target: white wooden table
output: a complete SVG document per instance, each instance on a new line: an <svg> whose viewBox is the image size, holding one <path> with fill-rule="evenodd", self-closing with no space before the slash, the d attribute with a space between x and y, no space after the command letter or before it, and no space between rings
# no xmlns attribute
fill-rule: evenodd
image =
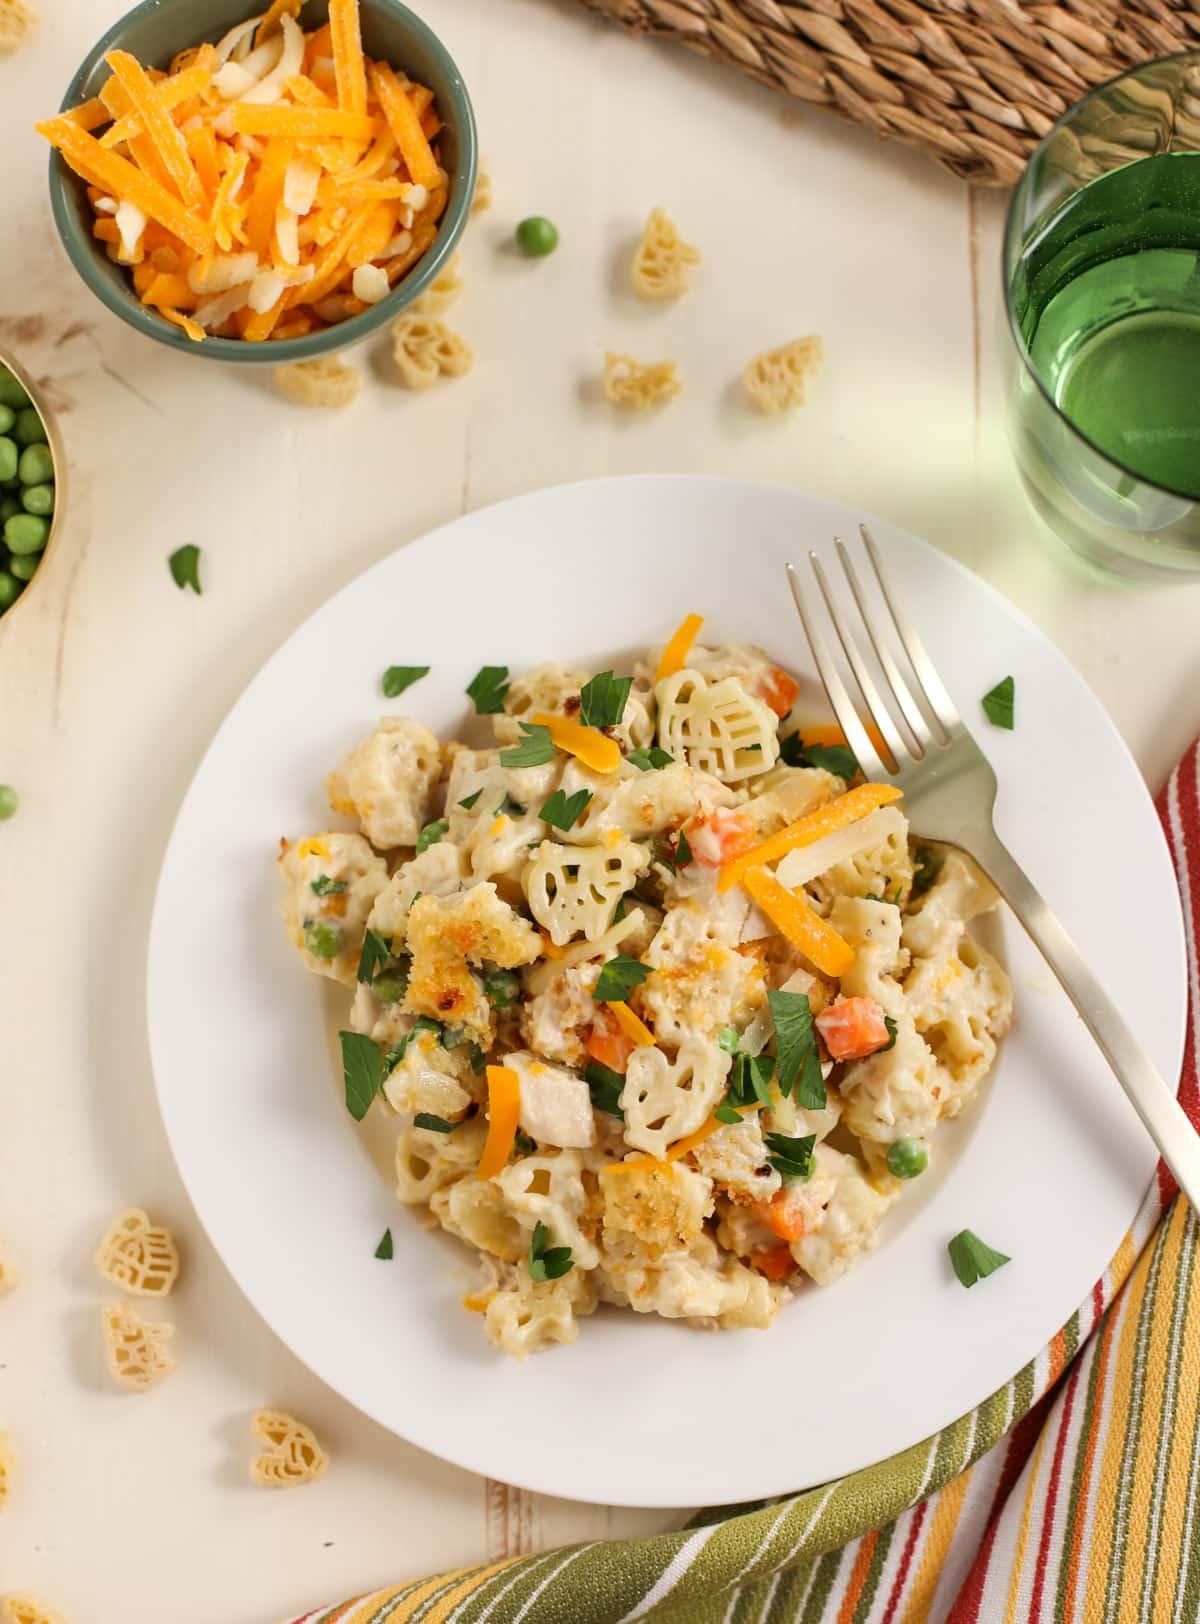
<svg viewBox="0 0 1200 1624"><path fill-rule="evenodd" d="M1000 197L969 190L919 157L782 101L677 50L635 44L563 0L446 0L425 9L459 60L475 98L496 207L473 221L463 255L467 292L452 319L478 350L475 372L421 396L395 386L385 352L363 356L364 393L341 415L292 407L274 396L267 373L182 358L133 334L90 299L59 251L46 204L44 147L31 131L122 0L59 0L24 53L0 62L5 228L0 234L0 335L49 386L72 458L71 520L29 602L0 628L0 778L20 789L20 813L0 830L0 1233L26 1280L0 1307L0 1417L20 1449L19 1479L0 1525L0 1587L43 1591L76 1624L258 1624L381 1582L577 1538L657 1532L681 1517L558 1502L484 1482L415 1450L364 1419L311 1376L255 1317L203 1236L175 1172L154 1104L143 1013L145 941L157 870L176 807L203 749L241 688L296 623L369 563L457 513L548 483L624 471L700 470L791 483L893 518L963 560L1018 602L1086 672L1155 787L1197 728L1196 589L1114 590L1084 577L1042 527L1021 493L1003 435L996 358ZM173 1299L180 1369L151 1396L115 1393L102 1365L93 1248L112 1212L134 1202L172 1224L185 1241L185 1275ZM277 1496L248 1485L249 1415L264 1402L291 1408L312 1423L335 1459L320 1485ZM638 306L621 276L631 241L654 203L664 203L705 256L693 293L672 308ZM823 335L828 360L804 411L786 422L752 418L733 387L748 354L808 331ZM604 349L680 359L685 393L651 420L620 421L597 394ZM526 263L507 250L514 221L533 211L553 217L563 240L551 260ZM204 597L177 592L165 560L185 540L203 546Z"/></svg>

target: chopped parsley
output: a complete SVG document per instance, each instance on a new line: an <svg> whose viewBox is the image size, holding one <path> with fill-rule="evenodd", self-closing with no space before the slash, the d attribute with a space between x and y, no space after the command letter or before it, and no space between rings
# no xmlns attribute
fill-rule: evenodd
<svg viewBox="0 0 1200 1624"><path fill-rule="evenodd" d="M600 728L616 726L622 719L633 680L631 676L617 679L610 669L593 677L583 686L580 696L581 703L580 718L584 725Z"/></svg>
<svg viewBox="0 0 1200 1624"><path fill-rule="evenodd" d="M529 1273L532 1281L539 1283L560 1278L569 1272L574 1266L570 1247L548 1247L550 1232L546 1225L539 1221L535 1225L529 1253Z"/></svg>
<svg viewBox="0 0 1200 1624"><path fill-rule="evenodd" d="M692 861L693 855L685 832L681 827L674 841L665 836L661 836L655 841L655 858L674 875Z"/></svg>
<svg viewBox="0 0 1200 1624"><path fill-rule="evenodd" d="M630 992L645 981L651 973L651 968L634 959L619 955L604 964L592 993L593 1000L600 1003L625 1001Z"/></svg>
<svg viewBox="0 0 1200 1624"><path fill-rule="evenodd" d="M625 1079L617 1072L597 1061L591 1060L586 1067L584 1074L591 1096L593 1107L619 1119L625 1118L619 1102Z"/></svg>
<svg viewBox="0 0 1200 1624"><path fill-rule="evenodd" d="M428 849L442 840L448 832L448 822L444 820L436 820L424 825L420 832L415 850L418 856Z"/></svg>
<svg viewBox="0 0 1200 1624"><path fill-rule="evenodd" d="M739 1035L734 1027L730 1026L722 1030L719 1034L717 1040L718 1047L732 1055L736 1055L739 1051Z"/></svg>
<svg viewBox="0 0 1200 1624"><path fill-rule="evenodd" d="M780 761L785 765L797 767L810 767L825 770L848 782L858 775L861 769L852 751L845 745L804 745L802 732L797 731L780 740Z"/></svg>
<svg viewBox="0 0 1200 1624"><path fill-rule="evenodd" d="M452 1133L457 1125L435 1114L424 1112L415 1113L413 1121L414 1127L445 1134Z"/></svg>
<svg viewBox="0 0 1200 1624"><path fill-rule="evenodd" d="M814 1166L813 1150L816 1136L791 1137L778 1133L768 1133L765 1138L769 1161L783 1177L805 1181L812 1177Z"/></svg>
<svg viewBox="0 0 1200 1624"><path fill-rule="evenodd" d="M384 1066L385 1075L389 1075L403 1060L411 1043L423 1032L433 1032L442 1046L446 1048L445 1039L446 1033L442 1024L426 1016L417 1016L412 1029L385 1055Z"/></svg>
<svg viewBox="0 0 1200 1624"><path fill-rule="evenodd" d="M507 767L524 767L545 765L554 758L555 749L549 729L543 724L530 724L522 722L521 727L523 736L519 743L501 752L499 757L500 765Z"/></svg>
<svg viewBox="0 0 1200 1624"><path fill-rule="evenodd" d="M381 1260L392 1260L394 1255L392 1234L389 1226L384 1233L374 1253L375 1258Z"/></svg>
<svg viewBox="0 0 1200 1624"><path fill-rule="evenodd" d="M352 1117L357 1121L362 1121L380 1088L383 1076L383 1058L377 1044L368 1035L342 1030L339 1035L343 1068L345 1103Z"/></svg>
<svg viewBox="0 0 1200 1624"><path fill-rule="evenodd" d="M502 712L508 691L509 670L507 666L483 666L466 688L466 692L473 702L477 715L497 714Z"/></svg>
<svg viewBox="0 0 1200 1624"><path fill-rule="evenodd" d="M518 819L525 815L526 808L516 801L507 791L497 808L497 815L506 815Z"/></svg>
<svg viewBox="0 0 1200 1624"><path fill-rule="evenodd" d="M562 830L568 830L573 827L592 799L592 792L584 788L567 797L561 788L555 790L542 806L540 816L543 821Z"/></svg>
<svg viewBox="0 0 1200 1624"><path fill-rule="evenodd" d="M357 982L370 984L381 966L394 955L392 942L374 930L366 928L356 974Z"/></svg>
<svg viewBox="0 0 1200 1624"><path fill-rule="evenodd" d="M514 1138L514 1147L524 1155L533 1154L537 1149L537 1143L525 1130L517 1128Z"/></svg>
<svg viewBox="0 0 1200 1624"><path fill-rule="evenodd" d="M981 702L985 713L992 725L1010 731L1014 728L1014 695L1015 685L1013 676L1006 676L984 695Z"/></svg>
<svg viewBox="0 0 1200 1624"><path fill-rule="evenodd" d="M928 891L938 877L944 865L945 856L927 847L920 847L917 852L912 885L912 892L918 895Z"/></svg>
<svg viewBox="0 0 1200 1624"><path fill-rule="evenodd" d="M311 891L318 896L332 895L344 893L347 889L347 882L343 880L333 881L327 874L319 874L311 883Z"/></svg>
<svg viewBox="0 0 1200 1624"><path fill-rule="evenodd" d="M478 801L483 791L483 786L480 786L477 790L457 803L459 807L468 810L472 809Z"/></svg>
<svg viewBox="0 0 1200 1624"><path fill-rule="evenodd" d="M717 1120L725 1124L733 1125L740 1124L743 1119L740 1112L725 1100L715 1109L714 1114Z"/></svg>
<svg viewBox="0 0 1200 1624"><path fill-rule="evenodd" d="M520 980L514 971L505 969L496 969L483 974L482 983L484 994L493 1007L497 1009L506 1009L515 1004L520 996Z"/></svg>
<svg viewBox="0 0 1200 1624"><path fill-rule="evenodd" d="M992 1249L983 1242L970 1229L964 1229L948 1242L948 1253L956 1275L962 1285L969 1288L1010 1261L1008 1256Z"/></svg>
<svg viewBox="0 0 1200 1624"><path fill-rule="evenodd" d="M638 748L630 751L627 759L642 771L656 770L674 764L674 757L656 745L648 748Z"/></svg>
<svg viewBox="0 0 1200 1624"><path fill-rule="evenodd" d="M178 588L182 590L189 587L198 595L203 595L199 577L200 548L194 544L187 544L180 547L169 556L168 563L172 578Z"/></svg>
<svg viewBox="0 0 1200 1624"><path fill-rule="evenodd" d="M797 1104L804 1109L821 1109L827 1104L827 1093L821 1071L810 1003L806 994L775 990L768 993L768 1001L775 1032L779 1089L786 1098L795 1086Z"/></svg>
<svg viewBox="0 0 1200 1624"><path fill-rule="evenodd" d="M382 693L388 698L396 698L413 684L429 673L430 666L390 666L385 671L381 680Z"/></svg>
<svg viewBox="0 0 1200 1624"><path fill-rule="evenodd" d="M775 1069L775 1057L768 1054L752 1055L740 1052L734 1056L729 1079L729 1100L732 1105L749 1106L758 1104L770 1109L771 1102L769 1085Z"/></svg>
<svg viewBox="0 0 1200 1624"><path fill-rule="evenodd" d="M896 1043L898 1030L897 1023L892 1017L885 1015L884 1020L885 1027L889 1034L889 1040L879 1052L887 1052L894 1048Z"/></svg>

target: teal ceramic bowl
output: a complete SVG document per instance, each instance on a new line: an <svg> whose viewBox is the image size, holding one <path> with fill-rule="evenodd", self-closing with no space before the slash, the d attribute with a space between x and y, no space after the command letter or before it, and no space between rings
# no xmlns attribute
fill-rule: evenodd
<svg viewBox="0 0 1200 1624"><path fill-rule="evenodd" d="M363 44L367 56L389 62L433 90L442 124L440 158L449 178L449 198L433 246L380 303L324 331L297 338L256 343L212 336L198 343L139 303L128 269L112 262L92 233L94 218L83 184L56 151L50 155L49 185L53 217L69 258L90 290L113 312L139 332L186 355L228 362L281 364L337 352L362 339L397 316L423 293L452 255L469 215L477 171L477 137L472 107L463 78L448 52L430 28L398 0L360 0ZM116 47L127 51L146 66L167 68L174 55L189 47L219 40L233 25L253 14L257 0L144 0L97 41L67 88L62 105L64 111L96 95L109 73L103 57ZM327 0L308 0L299 19L307 32L328 20Z"/></svg>

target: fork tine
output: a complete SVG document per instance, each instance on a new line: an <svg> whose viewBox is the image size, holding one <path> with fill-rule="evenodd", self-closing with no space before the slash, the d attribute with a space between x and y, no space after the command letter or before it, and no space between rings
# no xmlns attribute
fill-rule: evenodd
<svg viewBox="0 0 1200 1624"><path fill-rule="evenodd" d="M858 576L845 544L838 538L836 544L842 567L872 646L897 705L918 745L917 754L922 757L933 744L933 738L927 723L895 661L887 644L879 635L875 616L862 591Z"/></svg>
<svg viewBox="0 0 1200 1624"><path fill-rule="evenodd" d="M848 629L845 618L833 595L823 568L815 552L810 552L810 562L830 618L846 659L857 683L869 716L882 734L896 764L915 753L903 739Z"/></svg>
<svg viewBox="0 0 1200 1624"><path fill-rule="evenodd" d="M860 525L860 533L874 569L875 575L926 706L939 725L944 736L940 743L948 742L951 729L961 725L961 719L952 699L940 678L915 628L892 594L873 538L865 525Z"/></svg>
<svg viewBox="0 0 1200 1624"><path fill-rule="evenodd" d="M813 658L830 704L850 747L867 777L880 779L891 771L885 766L864 726L836 667L825 640L817 630L815 620L810 611L794 565L788 562L787 573L791 592Z"/></svg>

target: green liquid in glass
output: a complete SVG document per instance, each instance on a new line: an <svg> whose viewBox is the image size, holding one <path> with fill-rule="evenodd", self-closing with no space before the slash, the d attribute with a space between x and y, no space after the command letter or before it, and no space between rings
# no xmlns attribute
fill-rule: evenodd
<svg viewBox="0 0 1200 1624"><path fill-rule="evenodd" d="M1038 376L1067 418L1100 449L1146 480L1200 500L1200 154L1181 153L1144 158L1101 177L1075 193L1026 245L1013 281L1014 310Z"/></svg>

